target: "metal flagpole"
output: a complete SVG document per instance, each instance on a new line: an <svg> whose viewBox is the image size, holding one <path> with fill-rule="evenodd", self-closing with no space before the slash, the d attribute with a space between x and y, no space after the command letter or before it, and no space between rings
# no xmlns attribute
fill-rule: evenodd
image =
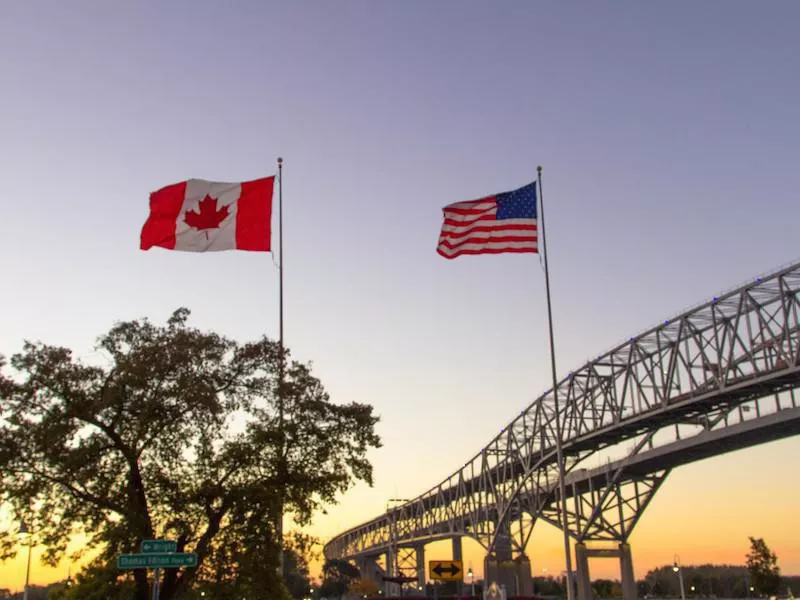
<svg viewBox="0 0 800 600"><path fill-rule="evenodd" d="M282 157L277 157L278 171L279 210L278 215L279 243L279 340L278 389L277 387L280 437L281 442L278 460L278 480L281 487L278 494L279 503L276 527L276 532L279 548L279 573L282 579L285 575L284 566L284 555L282 547L284 499L285 471L284 407L285 352L284 335L284 292L283 247L283 209L282 186L282 175L283 161Z"/></svg>
<svg viewBox="0 0 800 600"><path fill-rule="evenodd" d="M571 555L567 519L565 488L565 467L562 446L562 434L560 420L555 352L548 263L547 240L545 229L545 221L542 185L542 166L537 166L537 181L541 211L541 221L542 245L544 252L544 267L545 273L551 361L553 394L556 428L556 442L558 469L560 508L562 520L567 578L566 576L567 600L573 600Z"/></svg>

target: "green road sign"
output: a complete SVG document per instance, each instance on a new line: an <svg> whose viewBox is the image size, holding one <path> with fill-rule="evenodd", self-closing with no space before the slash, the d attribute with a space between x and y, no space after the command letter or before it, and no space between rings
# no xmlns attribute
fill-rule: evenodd
<svg viewBox="0 0 800 600"><path fill-rule="evenodd" d="M197 567L197 557L196 553L152 553L150 554L124 554L117 557L117 569L147 569L164 568Z"/></svg>
<svg viewBox="0 0 800 600"><path fill-rule="evenodd" d="M143 540L140 546L140 552L145 553L174 553L177 549L177 545L175 541L163 540Z"/></svg>

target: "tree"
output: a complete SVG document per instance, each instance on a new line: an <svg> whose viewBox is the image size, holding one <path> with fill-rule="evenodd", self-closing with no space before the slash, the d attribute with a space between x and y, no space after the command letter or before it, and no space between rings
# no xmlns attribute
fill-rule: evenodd
<svg viewBox="0 0 800 600"><path fill-rule="evenodd" d="M82 534L101 552L83 579L83 585L104 586L105 597L122 597L130 581L136 600L148 598L147 574L141 570L120 574L113 569L115 556L138 551L141 540L155 538L175 539L179 550L198 554L198 569L166 570L162 582L161 600L177 598L197 584L236 592L249 598L284 598L287 593L276 573L279 547L275 525L283 506L300 526L308 523L312 514L358 480L372 483L372 469L365 453L380 445L371 406L359 404L334 405L307 365L289 360L276 343L265 338L245 344L188 326L189 310L179 308L162 327L145 319L118 323L98 339L97 349L106 362L91 364L74 357L70 349L26 341L22 351L10 358L13 375L0 374L0 503L9 505L47 548L44 559L52 565L60 559L73 535ZM0 560L14 555L15 541L12 531L0 531ZM282 385L277 374L283 364L285 374Z"/></svg>
<svg viewBox="0 0 800 600"><path fill-rule="evenodd" d="M747 567L751 579L751 583L758 592L770 595L778 592L781 580L780 574L780 570L777 564L777 557L775 553L771 551L762 538L757 538L749 537L750 545L750 550L746 557L747 559Z"/></svg>
<svg viewBox="0 0 800 600"><path fill-rule="evenodd" d="M592 587L594 594L598 597L602 598L611 597L614 589L614 581L607 579L597 579L592 582Z"/></svg>
<svg viewBox="0 0 800 600"><path fill-rule="evenodd" d="M311 586L311 579L309 573L309 560L316 557L312 547L319 543L319 539L297 532L293 532L284 543L285 583L290 595L296 599L308 597Z"/></svg>
<svg viewBox="0 0 800 600"><path fill-rule="evenodd" d="M337 559L333 559L326 561L323 567L323 580L320 590L320 595L326 597L340 597L346 593L350 587L360 576L360 572L358 568L345 560Z"/></svg>

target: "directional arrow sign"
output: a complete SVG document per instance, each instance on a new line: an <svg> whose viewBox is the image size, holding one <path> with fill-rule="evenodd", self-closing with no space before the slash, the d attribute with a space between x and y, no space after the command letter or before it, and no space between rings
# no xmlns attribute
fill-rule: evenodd
<svg viewBox="0 0 800 600"><path fill-rule="evenodd" d="M126 570L131 569L179 568L180 567L197 567L197 553L151 553L149 554L124 554L117 557L117 568Z"/></svg>
<svg viewBox="0 0 800 600"><path fill-rule="evenodd" d="M429 562L429 576L431 580L450 581L463 581L463 562L460 560L435 560Z"/></svg>
<svg viewBox="0 0 800 600"><path fill-rule="evenodd" d="M140 547L140 551L143 553L174 553L177 549L177 545L175 541L163 540L142 540Z"/></svg>

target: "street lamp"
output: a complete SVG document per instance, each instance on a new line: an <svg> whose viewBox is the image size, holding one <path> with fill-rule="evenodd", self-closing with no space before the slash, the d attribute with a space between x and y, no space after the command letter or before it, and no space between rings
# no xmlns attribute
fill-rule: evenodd
<svg viewBox="0 0 800 600"><path fill-rule="evenodd" d="M399 562L395 556L393 544L394 542L396 523L396 506L392 507L390 513L390 504L400 504L409 502L409 499L399 498L388 498L386 505L386 511L389 515L389 534L387 560L387 566L386 571L389 576L395 576L400 574L395 571L399 571ZM386 595L390 596L391 585L387 580L386 585ZM402 594L402 583L400 589Z"/></svg>
<svg viewBox="0 0 800 600"><path fill-rule="evenodd" d="M24 591L23 600L28 600L31 554L33 539L31 534L25 522L21 521L20 527L18 531L18 536L23 539L28 538L28 553L25 584Z"/></svg>
<svg viewBox="0 0 800 600"><path fill-rule="evenodd" d="M678 574L680 586L681 600L685 600L684 583L683 584L682 570L680 564L680 559L677 553L674 557L673 571Z"/></svg>

